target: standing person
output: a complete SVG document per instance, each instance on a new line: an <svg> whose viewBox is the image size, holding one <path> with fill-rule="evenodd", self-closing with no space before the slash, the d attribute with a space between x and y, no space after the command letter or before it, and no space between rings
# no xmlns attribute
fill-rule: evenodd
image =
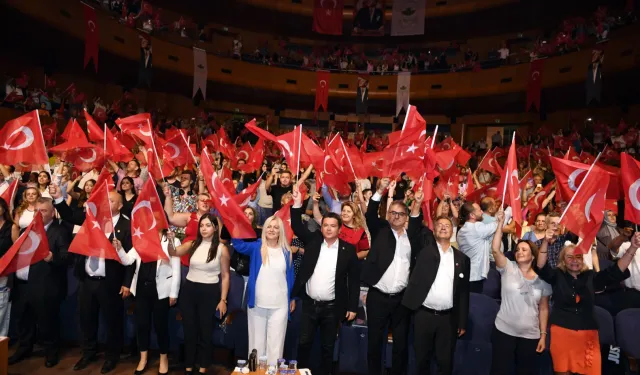
<svg viewBox="0 0 640 375"><path fill-rule="evenodd" d="M293 195L294 203L291 209L291 221L293 232L305 243L305 254L291 294L293 298L299 297L303 299L302 313L298 353L300 367L308 367L312 343L317 329L320 328L321 360L319 375L326 375L330 373L333 360L333 354L338 325L342 321L352 321L356 316L359 294L359 269L357 255L354 247L338 238L341 225L341 217L330 212L323 217L320 232L310 232L302 221L302 194L294 187Z"/></svg>
<svg viewBox="0 0 640 375"><path fill-rule="evenodd" d="M273 216L266 220L262 232L261 238L253 242L249 242L239 239L231 239L235 250L250 257L249 278L247 286L248 310L249 350L257 349L259 356L267 356L268 365L277 365L277 360L282 357L288 316L295 308L295 301L290 298L294 282L294 274L291 250L287 241L283 222L280 218Z"/></svg>
<svg viewBox="0 0 640 375"><path fill-rule="evenodd" d="M430 360L434 353L439 375L452 374L453 366L453 357L457 338L465 334L469 308L469 289L470 259L451 245L450 241L453 225L450 218L438 217L434 222L435 233L423 226L422 221L419 217L421 204L415 204L412 209L408 232L417 239L411 242L420 247L415 267L417 271L412 273L402 301L403 305L414 312L414 343L418 373L427 374L431 373ZM420 190L416 195L416 201L421 203L424 195ZM435 244L431 241L435 235Z"/></svg>
<svg viewBox="0 0 640 375"><path fill-rule="evenodd" d="M41 196L51 198L51 196L49 193L48 188L51 182L51 178L49 173L44 171L42 171L38 173L37 184L38 192L39 190Z"/></svg>
<svg viewBox="0 0 640 375"><path fill-rule="evenodd" d="M0 197L0 259L7 252L18 238L20 233L19 228L13 221L9 212L9 208L5 200ZM9 303L10 290L7 286L8 276L0 277L0 336L8 336L10 317Z"/></svg>
<svg viewBox="0 0 640 375"><path fill-rule="evenodd" d="M402 201L394 201L389 208L389 221L378 218L378 212L382 196L389 185L389 178L382 178L376 192L370 199L366 215L366 221L373 240L371 249L362 266L361 279L369 288L365 303L368 331L368 364L369 374L376 375L381 374L382 344L388 340L384 335L385 328L388 324L393 336L392 361L392 374L405 374L408 358L408 335L410 319L409 311L402 305L402 298L408 283L412 261L417 254L416 249L412 247L405 226L408 221L408 215L407 208Z"/></svg>
<svg viewBox="0 0 640 375"><path fill-rule="evenodd" d="M536 355L546 349L547 328L549 309L549 297L552 293L551 286L540 279L533 269L533 265L538 255L538 248L530 241L521 240L517 243L515 253L515 261L509 261L500 250L502 242L503 227L505 215L503 211L499 211L496 215L498 225L493 239L492 248L497 270L501 275L501 300L500 309L497 315L492 336L493 355L491 375L510 375L514 373L514 364L517 375L532 375L536 366Z"/></svg>
<svg viewBox="0 0 640 375"><path fill-rule="evenodd" d="M214 315L222 320L227 311L227 298L229 289L230 259L227 247L219 241L218 221L210 213L201 216L199 220L199 227L195 241L184 244L176 248L173 244L173 235L169 235L169 244L168 249L169 255L179 257L189 254L190 259L188 272L185 282L180 291L180 308L183 316L185 355L184 361L186 374L193 374L194 366L198 364L200 373L205 373L212 361L213 345Z"/></svg>
<svg viewBox="0 0 640 375"><path fill-rule="evenodd" d="M19 343L17 349L8 361L9 365L17 363L30 356L38 333L44 345L45 351L45 368L55 367L59 362L59 347L60 305L66 296L67 276L67 252L70 242L70 238L67 229L53 219L55 213L51 198L40 197L36 203L36 209L41 214L49 246L49 254L45 259L32 265L18 270L15 275L15 280L12 292L12 309L11 314L17 322Z"/></svg>
<svg viewBox="0 0 640 375"><path fill-rule="evenodd" d="M131 219L131 213L132 211L138 196L135 187L133 179L131 177L125 176L120 183L120 194L122 195L123 205L121 210L121 214Z"/></svg>
<svg viewBox="0 0 640 375"><path fill-rule="evenodd" d="M598 325L595 315L595 291L602 290L608 286L616 285L630 276L628 268L640 244L640 233L634 234L628 251L618 261L600 272L591 271L583 260L583 255L575 252L577 246L570 244L560 250L557 267L552 267L547 260L550 243L557 234L551 227L543 239L536 265L534 269L541 279L550 284L553 290L553 308L550 315L550 350L555 373L560 374L576 373L587 375L599 375L601 371L601 361Z"/></svg>
<svg viewBox="0 0 640 375"><path fill-rule="evenodd" d="M530 241L534 243L544 238L547 229L546 224L546 213L540 213L535 216L534 226L531 231L528 232L523 235L522 240L526 241Z"/></svg>
<svg viewBox="0 0 640 375"><path fill-rule="evenodd" d="M343 202L341 206L341 213L342 225L340 229L340 233L339 238L344 241L354 246L359 260L365 259L369 252L370 246L368 237L364 227L364 221L359 207L353 202ZM322 220L322 216L319 205L320 194L316 193L313 197L313 210L314 218L319 224Z"/></svg>
<svg viewBox="0 0 640 375"><path fill-rule="evenodd" d="M119 360L123 344L123 317L124 301L130 294L130 288L135 270L133 266L125 267L119 262L114 260L90 256L83 256L75 254L74 274L79 283L78 294L78 305L81 331L83 339L82 348L82 357L74 366L74 371L81 371L97 360L99 318L101 310L106 318L107 340L105 360L101 370L103 374L112 371L116 366ZM122 207L122 196L115 191L110 191L109 200L114 233L105 233L110 241L117 239L125 251L129 251L132 245L130 220L119 213ZM55 207L63 221L76 225L82 225L84 218L79 219L74 216L70 208L63 200L59 187L53 185L51 191L55 201Z"/></svg>
<svg viewBox="0 0 640 375"><path fill-rule="evenodd" d="M14 214L14 222L18 224L21 230L26 228L30 224L34 217L35 213L35 206L37 201L41 196L39 190L34 187L29 187L24 190L22 196L22 200L19 206L15 209Z"/></svg>
<svg viewBox="0 0 640 375"><path fill-rule="evenodd" d="M489 257L491 250L491 241L496 230L497 224L495 221L488 223L483 223L483 211L477 203L465 202L461 208L460 215L463 225L458 232L457 241L461 252L469 257L471 264L471 269L469 277L470 283L470 292L477 293L482 293L484 280L486 279L489 269Z"/></svg>
<svg viewBox="0 0 640 375"><path fill-rule="evenodd" d="M122 179L126 176L131 177L134 181L134 187L136 192L139 192L142 188L144 182L148 176L148 171L146 167L142 169L139 162L135 159L133 159L127 163L126 172L120 168L117 164L108 159L108 162L116 173L118 180L116 187L117 190L121 190L121 183Z"/></svg>
<svg viewBox="0 0 640 375"><path fill-rule="evenodd" d="M168 256L169 260L159 260L155 262L142 263L140 256L133 247L127 254L122 248L121 242L116 239L112 241L124 265L129 265L135 263L135 272L130 291L136 298L135 314L138 348L140 352L140 359L134 375L141 375L146 369L148 362L148 352L150 344L151 324L152 316L160 354L159 375L164 375L168 373L169 369L168 353L169 349L169 309L176 304L180 287L181 277L180 258L168 254L169 236L175 246L180 246L180 240L169 234L164 230L160 230L159 234L162 251Z"/></svg>
<svg viewBox="0 0 640 375"><path fill-rule="evenodd" d="M546 217L546 223L547 233L550 229L554 235L547 240L547 244L548 254L546 258L551 268L555 268L559 261L559 255L564 246L565 242L569 240L575 243L576 236L566 231L560 224L560 214L556 212L549 212ZM535 244L540 250L546 237L538 240Z"/></svg>

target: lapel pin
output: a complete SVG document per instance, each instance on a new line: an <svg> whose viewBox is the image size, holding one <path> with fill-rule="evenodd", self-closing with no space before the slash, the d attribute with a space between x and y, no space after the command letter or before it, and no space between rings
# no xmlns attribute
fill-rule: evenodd
<svg viewBox="0 0 640 375"><path fill-rule="evenodd" d="M464 278L464 274L462 273L460 273L459 276L459 278Z"/></svg>

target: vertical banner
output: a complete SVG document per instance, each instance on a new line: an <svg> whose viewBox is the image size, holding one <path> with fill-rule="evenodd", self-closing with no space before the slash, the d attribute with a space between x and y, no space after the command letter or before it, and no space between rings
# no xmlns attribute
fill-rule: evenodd
<svg viewBox="0 0 640 375"><path fill-rule="evenodd" d="M585 83L586 105L588 105L594 101L601 103L602 87L602 62L604 55L602 50L592 50L592 58L587 70L587 74Z"/></svg>
<svg viewBox="0 0 640 375"><path fill-rule="evenodd" d="M525 112L526 110L528 112L532 105L534 105L539 112L540 110L541 91L544 66L545 59L538 59L531 62L529 79L527 87L527 96Z"/></svg>
<svg viewBox="0 0 640 375"><path fill-rule="evenodd" d="M194 65L194 78L192 98L196 96L198 90L200 90L204 99L206 99L206 90L208 70L207 69L207 58L205 50L199 48L193 47Z"/></svg>
<svg viewBox="0 0 640 375"><path fill-rule="evenodd" d="M315 0L314 5L312 30L317 33L332 35L342 35L343 21L344 0Z"/></svg>
<svg viewBox="0 0 640 375"><path fill-rule="evenodd" d="M410 88L411 72L399 72L397 75L397 91L396 114L397 117L402 109L408 110L409 106L410 94Z"/></svg>
<svg viewBox="0 0 640 375"><path fill-rule="evenodd" d="M354 17L352 35L369 36L384 36L384 22L385 24L384 9L385 9L383 0L354 0L353 13Z"/></svg>
<svg viewBox="0 0 640 375"><path fill-rule="evenodd" d="M317 71L317 77L316 94L315 99L314 112L318 112L318 108L322 107L323 111L327 112L328 105L329 87L330 71Z"/></svg>
<svg viewBox="0 0 640 375"><path fill-rule="evenodd" d="M86 4L83 3L84 7L85 31L85 44L84 65L84 69L88 65L89 61L93 59L94 68L97 74L98 68L99 37L95 9Z"/></svg>
<svg viewBox="0 0 640 375"><path fill-rule="evenodd" d="M397 36L424 35L425 26L425 6L426 0L396 0L393 2L391 26L391 36Z"/></svg>
<svg viewBox="0 0 640 375"><path fill-rule="evenodd" d="M369 78L368 74L360 74L357 79L358 79L357 91L356 104L356 114L368 114L368 105L369 83Z"/></svg>

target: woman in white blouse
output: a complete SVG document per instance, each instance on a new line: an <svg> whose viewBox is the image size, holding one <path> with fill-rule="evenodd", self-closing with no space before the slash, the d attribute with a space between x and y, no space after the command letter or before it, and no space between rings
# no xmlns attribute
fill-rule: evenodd
<svg viewBox="0 0 640 375"><path fill-rule="evenodd" d="M16 209L14 215L14 222L18 224L21 230L27 227L32 221L34 217L35 213L35 206L36 202L41 196L41 195L38 189L34 187L29 187L22 193L22 201L20 205Z"/></svg>
<svg viewBox="0 0 640 375"><path fill-rule="evenodd" d="M168 248L170 256L177 256L190 255L189 271L180 292L180 304L183 320L186 374L193 374L193 370L196 363L200 366L199 373L206 373L206 369L210 366L213 349L213 331L214 317L218 311L220 320L227 312L227 297L229 289L230 259L228 249L224 244L220 243L218 223L214 216L207 213L201 216L196 240L177 247L173 245L173 234L169 234L169 244Z"/></svg>
<svg viewBox="0 0 640 375"><path fill-rule="evenodd" d="M181 276L180 258L171 255L168 260L160 260L156 262L142 263L139 255L133 247L128 253L123 250L120 242L114 238L114 245L121 259L123 265L137 264L131 285L130 291L136 298L135 314L138 346L140 353L140 361L133 375L141 375L147 368L152 316L160 354L160 361L158 374L163 375L168 373L169 369L168 353L169 347L169 309L176 304L180 288ZM165 231L159 231L160 241L163 252L168 256L169 236ZM180 246L180 241L171 235L174 246Z"/></svg>
<svg viewBox="0 0 640 375"><path fill-rule="evenodd" d="M501 251L503 228L505 216L502 210L496 214L497 226L492 245L492 251L496 264L496 268L500 272L502 285L500 310L497 315L492 336L493 355L491 375L511 375L515 366L517 374L533 374L535 367L536 355L545 350L546 345L547 325L549 313L549 297L552 293L551 286L539 278L533 268L533 264L538 254L538 249L532 242L521 240L516 244L515 261L509 261Z"/></svg>
<svg viewBox="0 0 640 375"><path fill-rule="evenodd" d="M249 350L256 348L259 356L267 356L268 365L276 365L278 360L283 354L286 329L289 312L295 310L295 301L289 299L294 280L294 272L292 260L292 254L286 236L283 221L278 217L272 216L265 221L261 238L254 242L249 242L239 239L231 239L235 250L250 257L250 269L247 293L249 344Z"/></svg>

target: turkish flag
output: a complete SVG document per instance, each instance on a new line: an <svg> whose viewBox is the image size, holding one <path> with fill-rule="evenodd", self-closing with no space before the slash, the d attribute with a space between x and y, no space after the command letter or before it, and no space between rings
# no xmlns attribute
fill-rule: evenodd
<svg viewBox="0 0 640 375"><path fill-rule="evenodd" d="M604 151L603 149L602 157L606 159L613 160L619 160L620 158L620 154L612 148L607 146L606 145Z"/></svg>
<svg viewBox="0 0 640 375"><path fill-rule="evenodd" d="M219 178L221 181L226 190L232 195L230 196L234 196L236 192L234 185L233 187L232 173L231 169L225 166L223 166L220 170Z"/></svg>
<svg viewBox="0 0 640 375"><path fill-rule="evenodd" d="M171 162L174 166L183 166L187 164L193 160L189 149L182 134L178 134L171 138L162 146L163 154L163 160Z"/></svg>
<svg viewBox="0 0 640 375"><path fill-rule="evenodd" d="M530 220L528 221L533 223L537 214L543 211L542 205L545 199L548 197L555 185L555 180L549 183L541 190L528 200L526 206Z"/></svg>
<svg viewBox="0 0 640 375"><path fill-rule="evenodd" d="M0 195L0 199L1 198L7 203L10 212L14 212L14 201L17 190L18 184L18 179L14 179L6 188Z"/></svg>
<svg viewBox="0 0 640 375"><path fill-rule="evenodd" d="M316 177L319 177L320 181L316 183L319 190L323 183L344 195L347 195L352 191L348 183L350 176L343 171L337 164L343 165L339 160L337 160L330 143L325 146L325 154L321 169L318 168L320 173L316 173Z"/></svg>
<svg viewBox="0 0 640 375"><path fill-rule="evenodd" d="M580 161L583 163L587 164L591 164L595 161L595 157L592 155L586 152L582 151L580 155Z"/></svg>
<svg viewBox="0 0 640 375"><path fill-rule="evenodd" d="M567 149L571 144L571 141L569 137L567 137L556 135L557 136L553 136L554 142L554 149L558 149L563 150Z"/></svg>
<svg viewBox="0 0 640 375"><path fill-rule="evenodd" d="M282 220L284 227L288 243L291 243L294 234L291 225L291 211L290 209L294 202L291 199L287 204L283 205L280 210L275 213L274 216L278 217Z"/></svg>
<svg viewBox="0 0 640 375"><path fill-rule="evenodd" d="M561 201L569 202L582 182L590 166L586 164L560 159L555 157L551 157L551 163L553 171L556 177L557 183L556 197Z"/></svg>
<svg viewBox="0 0 640 375"><path fill-rule="evenodd" d="M277 143L281 149L286 160L290 170L295 177L299 172L298 168L301 162L302 125L295 127L293 131L281 135L277 137Z"/></svg>
<svg viewBox="0 0 640 375"><path fill-rule="evenodd" d="M500 147L494 147L492 151L493 153L494 159L497 160L506 156L507 153L505 149Z"/></svg>
<svg viewBox="0 0 640 375"><path fill-rule="evenodd" d="M530 146L519 146L516 151L518 158L525 159L529 160L532 150L532 145L528 145Z"/></svg>
<svg viewBox="0 0 640 375"><path fill-rule="evenodd" d="M83 3L84 7L85 33L85 43L84 66L85 69L90 60L93 59L94 67L97 74L98 68L99 37L95 8Z"/></svg>
<svg viewBox="0 0 640 375"><path fill-rule="evenodd" d="M93 220L99 223L101 231L105 234L112 234L114 229L113 227L112 214L110 207L109 192L109 181L103 178L98 186L97 182L90 196L86 203L87 212L91 212L93 216Z"/></svg>
<svg viewBox="0 0 640 375"><path fill-rule="evenodd" d="M113 178L111 174L106 167L103 167L95 185L97 187L106 182L108 190L111 191L115 189L115 184L113 180ZM93 191L92 194L93 196Z"/></svg>
<svg viewBox="0 0 640 375"><path fill-rule="evenodd" d="M247 141L238 149L236 154L236 158L235 158L231 160L232 166L232 168L237 169L237 165L239 160L241 160L245 161L245 165L248 162L253 150L252 144L248 141Z"/></svg>
<svg viewBox="0 0 640 375"><path fill-rule="evenodd" d="M490 149L485 155L478 167L487 171L495 175L502 175L502 169L500 165L497 161L493 153Z"/></svg>
<svg viewBox="0 0 640 375"><path fill-rule="evenodd" d="M549 149L539 148L537 148L532 151L535 160L540 161L548 162L549 160L550 155L549 153Z"/></svg>
<svg viewBox="0 0 640 375"><path fill-rule="evenodd" d="M475 203L479 203L485 197L490 197L496 199L499 197L497 187L497 183L493 183L495 184L488 185L476 190L471 194L466 197L466 201L470 201Z"/></svg>
<svg viewBox="0 0 640 375"><path fill-rule="evenodd" d="M322 107L325 112L327 111L328 107L329 88L330 72L326 71L317 71L317 81L315 99L314 112L318 112L318 108ZM330 1L332 0L325 0Z"/></svg>
<svg viewBox="0 0 640 375"><path fill-rule="evenodd" d="M106 137L106 152L110 160L117 162L128 162L134 158L133 153L130 151L131 149L127 147L117 138L114 135L110 130L105 133Z"/></svg>
<svg viewBox="0 0 640 375"><path fill-rule="evenodd" d="M245 164L237 168L237 169L246 173L250 173L261 169L262 163L264 161L265 153L264 143L264 139L260 138L255 145L251 151L247 159Z"/></svg>
<svg viewBox="0 0 640 375"><path fill-rule="evenodd" d="M455 163L457 154L459 151L459 149L449 149L449 150L437 152L435 153L436 163L444 173L445 172L456 168Z"/></svg>
<svg viewBox="0 0 640 375"><path fill-rule="evenodd" d="M0 259L0 276L7 276L14 273L18 270L34 264L43 260L47 257L50 251L47 236L44 227L41 212L36 212L33 220L12 246Z"/></svg>
<svg viewBox="0 0 640 375"><path fill-rule="evenodd" d="M91 147L87 147L72 149L62 154L61 159L71 163L77 169L82 172L86 172L95 168L99 168L105 164L105 156L102 149L92 145Z"/></svg>
<svg viewBox="0 0 640 375"><path fill-rule="evenodd" d="M313 14L313 24L312 29L313 31L321 34L338 35L342 35L344 0L315 0Z"/></svg>
<svg viewBox="0 0 640 375"><path fill-rule="evenodd" d="M38 112L39 111L35 110L12 120L8 121L0 130L0 164L15 165L18 161L25 164L32 164L43 165L49 163Z"/></svg>
<svg viewBox="0 0 640 375"><path fill-rule="evenodd" d="M518 165L516 151L516 146L515 142L512 142L508 153L507 160L504 167L504 172L497 186L499 193L505 192L506 194L504 203L508 204L512 209L513 220L520 225L523 223L520 181L518 177Z"/></svg>
<svg viewBox="0 0 640 375"><path fill-rule="evenodd" d="M262 181L261 179L255 182L255 183L244 189L239 193L232 198L240 207L244 209L249 204L252 195L256 194L257 191Z"/></svg>
<svg viewBox="0 0 640 375"><path fill-rule="evenodd" d="M43 137L45 141L49 144L50 144L50 142L54 140L56 133L57 129L55 121L54 123L47 125L43 125L42 127Z"/></svg>
<svg viewBox="0 0 640 375"><path fill-rule="evenodd" d="M475 191L475 187L474 183L470 169L468 171L466 186L466 190L464 193L464 195L465 197L470 195Z"/></svg>
<svg viewBox="0 0 640 375"><path fill-rule="evenodd" d="M104 129L96 123L92 116L88 113L86 109L84 109L85 113L85 116L87 124L87 130L88 136L91 141L96 142L104 141Z"/></svg>
<svg viewBox="0 0 640 375"><path fill-rule="evenodd" d="M637 224L640 223L640 202L638 198L638 189L640 186L640 163L628 154L626 153L621 153L622 186L625 193L625 219L633 222Z"/></svg>
<svg viewBox="0 0 640 375"><path fill-rule="evenodd" d="M268 131L257 126L255 118L245 124L245 128L247 129L260 138L270 141L275 142L277 142L277 137Z"/></svg>
<svg viewBox="0 0 640 375"><path fill-rule="evenodd" d="M576 194L572 202L566 209L561 222L569 230L580 237L582 241L576 248L575 253L580 254L584 254L589 252L592 244L596 237L597 233L600 229L604 217L605 201L605 197L609 180L609 173L594 165L590 172L585 173L587 175L579 188L579 194Z"/></svg>
<svg viewBox="0 0 640 375"><path fill-rule="evenodd" d="M214 171L209 158L204 150L201 154L201 161L200 165L212 202L224 220L224 224L227 228L232 238L256 238L255 232L247 218L238 204L233 200L231 195L224 186L221 180Z"/></svg>
<svg viewBox="0 0 640 375"><path fill-rule="evenodd" d="M81 137L80 133L84 134L80 127L77 123L75 119L76 118L70 118L66 126L61 135L61 138L68 141L69 140L76 137Z"/></svg>
<svg viewBox="0 0 640 375"><path fill-rule="evenodd" d="M525 111L528 112L533 104L539 112L540 111L541 91L545 59L538 59L531 62L529 75L529 79L527 87L527 97Z"/></svg>
<svg viewBox="0 0 640 375"><path fill-rule="evenodd" d="M153 178L148 178L143 185L131 213L132 243L143 263L152 262L159 260L169 260L161 246L159 234L159 230L168 229L168 224L162 203L159 198Z"/></svg>
<svg viewBox="0 0 640 375"><path fill-rule="evenodd" d="M434 189L433 190L435 194L440 200L444 200L446 196L451 197L451 199L455 199L459 193L459 176L458 172L455 167L451 172L444 175L441 175Z"/></svg>
<svg viewBox="0 0 640 375"><path fill-rule="evenodd" d="M574 148L575 147L570 146L569 149L565 155L564 159L567 160L578 162L581 162L581 158L580 157Z"/></svg>
<svg viewBox="0 0 640 375"><path fill-rule="evenodd" d="M55 154L60 154L71 151L79 151L79 149L96 148L96 146L88 141L87 138L77 122L74 120L70 120L70 121L61 137L67 141L49 149L49 151Z"/></svg>
<svg viewBox="0 0 640 375"><path fill-rule="evenodd" d="M120 262L121 261L115 249L105 233L91 211L87 209L86 218L79 230L76 234L68 249L68 253L74 253L90 257L95 257L114 260Z"/></svg>
<svg viewBox="0 0 640 375"><path fill-rule="evenodd" d="M153 142L152 138L153 136L151 122L151 117L149 113L141 113L123 118L119 118L114 122L119 126L123 133L131 135L136 137L146 145L151 146Z"/></svg>
<svg viewBox="0 0 640 375"><path fill-rule="evenodd" d="M455 142L449 135L448 137L434 147L434 151L438 152L440 151L444 151L453 149L456 143Z"/></svg>

